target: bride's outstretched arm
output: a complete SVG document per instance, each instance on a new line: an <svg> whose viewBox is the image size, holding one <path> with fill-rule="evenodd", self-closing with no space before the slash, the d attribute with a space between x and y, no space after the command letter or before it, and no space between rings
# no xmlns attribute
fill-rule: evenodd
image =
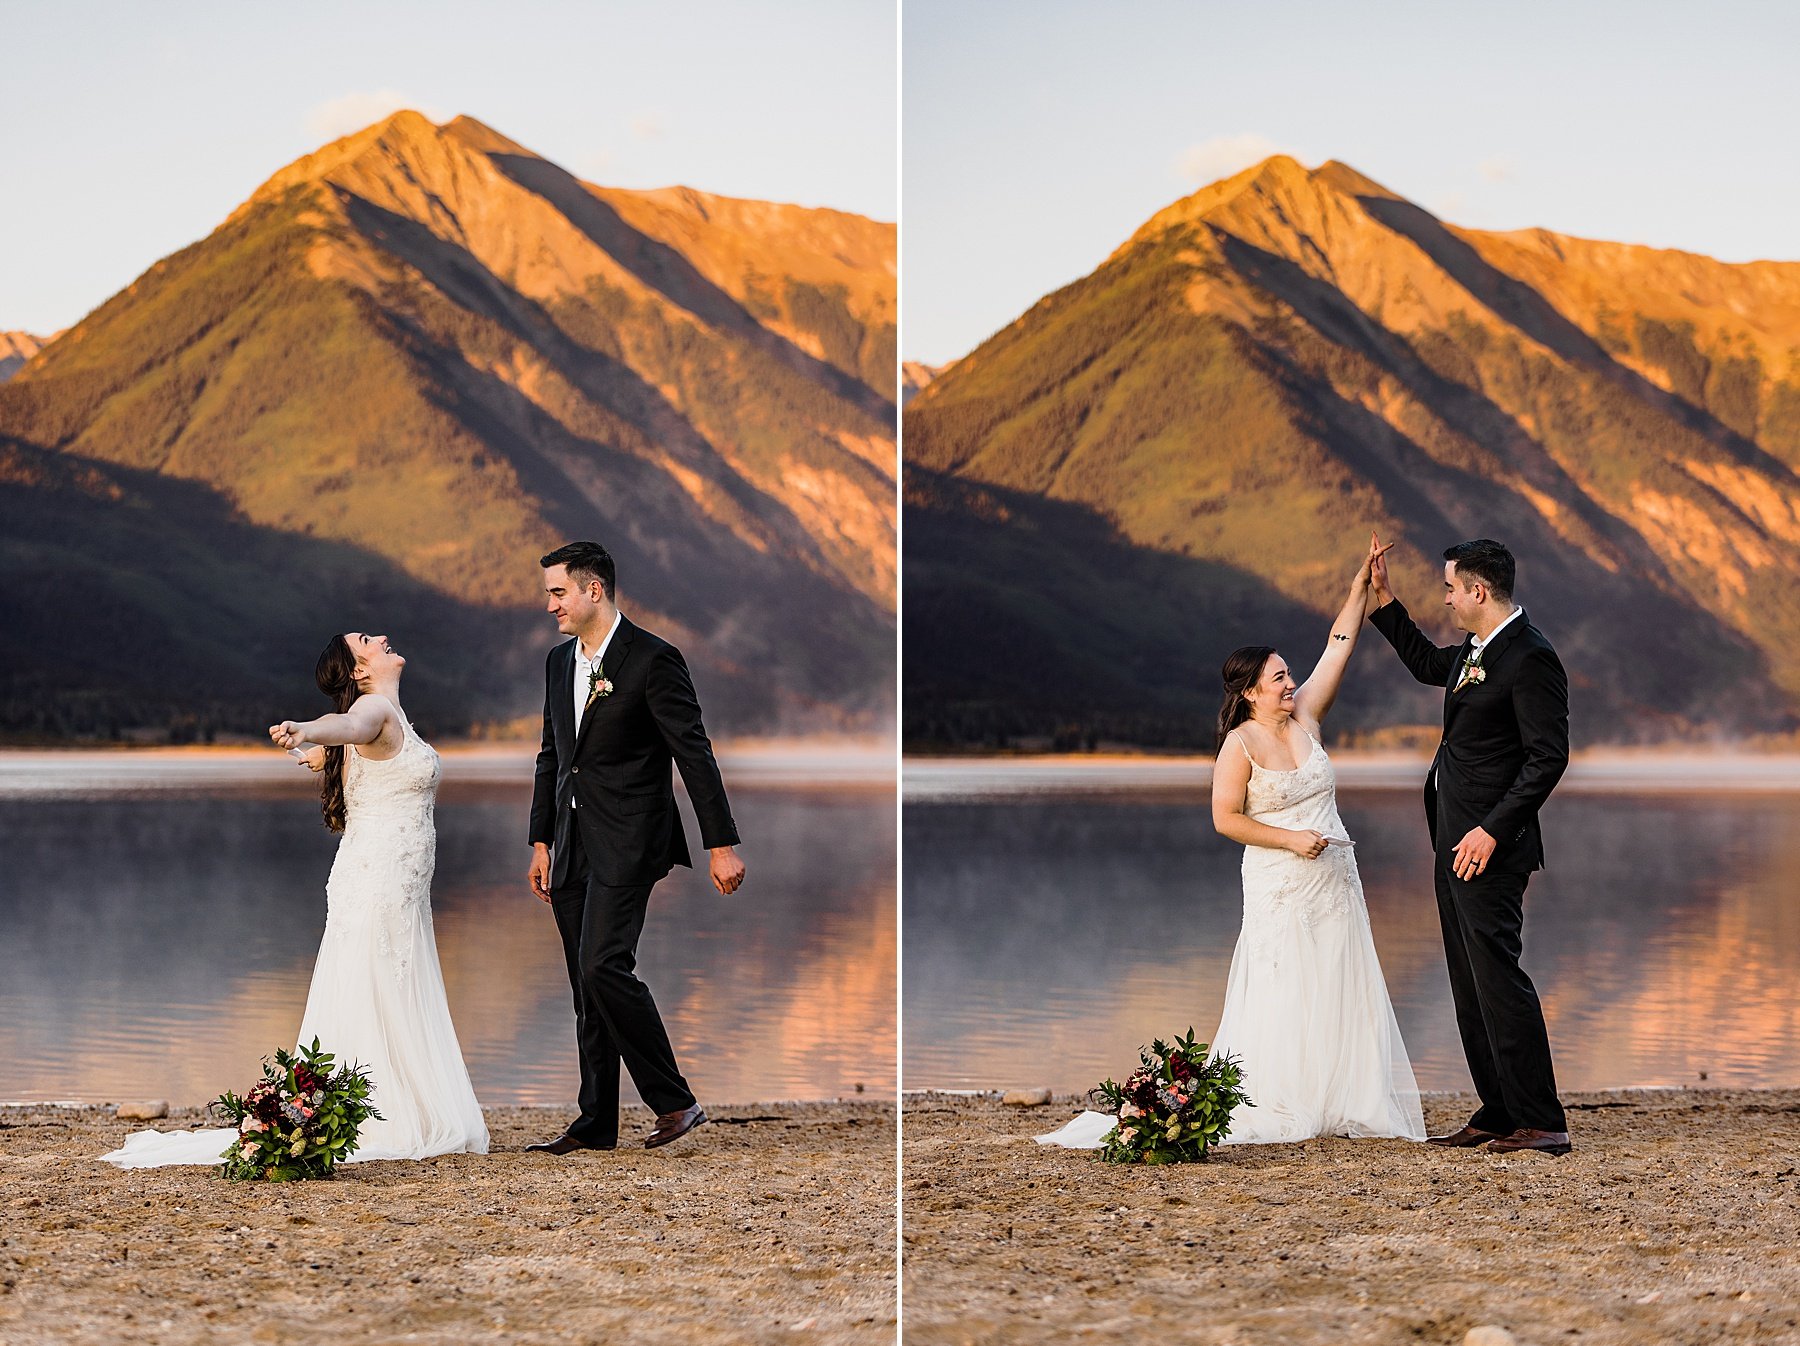
<svg viewBox="0 0 1800 1346"><path fill-rule="evenodd" d="M269 728L270 737L278 747L298 747L306 743L326 746L374 743L381 735L392 713L380 697L364 696L343 713L332 713L307 722L284 721Z"/></svg>
<svg viewBox="0 0 1800 1346"><path fill-rule="evenodd" d="M1394 544L1383 544L1372 534L1369 550L1352 582L1344 604L1332 625L1324 653L1308 679L1296 692L1294 715L1304 728L1316 735L1322 721L1335 701L1352 652L1371 605L1372 595L1371 573L1376 564Z"/></svg>

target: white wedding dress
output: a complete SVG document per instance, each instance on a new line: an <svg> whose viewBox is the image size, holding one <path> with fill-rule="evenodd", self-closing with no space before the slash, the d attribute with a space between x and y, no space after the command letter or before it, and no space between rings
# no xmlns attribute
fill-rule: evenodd
<svg viewBox="0 0 1800 1346"><path fill-rule="evenodd" d="M1348 846L1330 845L1313 861L1284 850L1248 845L1243 859L1243 925L1229 971L1224 1009L1212 1043L1213 1052L1238 1056L1251 1106L1234 1110L1227 1144L1289 1142L1328 1135L1425 1139L1417 1086L1380 968L1353 850ZM1336 806L1335 774L1324 748L1315 739L1308 759L1291 771L1269 770L1252 762L1245 814L1273 826L1348 838ZM1036 1138L1040 1143L1098 1149L1117 1122L1109 1114L1087 1111L1056 1132Z"/></svg>
<svg viewBox="0 0 1800 1346"><path fill-rule="evenodd" d="M345 750L346 826L326 885L327 921L297 1041L308 1045L316 1036L338 1065L366 1066L373 1084L372 1098L383 1119L364 1123L352 1162L381 1159L420 1159L452 1152L487 1153L488 1135L449 1012L429 905L436 850L434 802L441 769L438 756L390 700L404 728L403 746L393 758L371 761L351 747ZM216 1163L238 1133L226 1128L173 1132L139 1131L103 1159L124 1168ZM245 1093L253 1080L234 1082Z"/></svg>

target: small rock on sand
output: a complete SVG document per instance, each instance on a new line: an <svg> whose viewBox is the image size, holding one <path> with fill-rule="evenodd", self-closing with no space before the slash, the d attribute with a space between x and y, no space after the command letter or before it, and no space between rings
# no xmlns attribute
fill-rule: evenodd
<svg viewBox="0 0 1800 1346"><path fill-rule="evenodd" d="M119 1105L115 1114L117 1118L127 1120L155 1120L165 1118L169 1115L169 1103L165 1100L130 1102Z"/></svg>
<svg viewBox="0 0 1800 1346"><path fill-rule="evenodd" d="M1046 1087L1026 1089L1018 1089L1007 1091L1002 1098L1002 1103L1009 1106L1032 1107L1047 1105L1051 1102L1052 1091Z"/></svg>
<svg viewBox="0 0 1800 1346"><path fill-rule="evenodd" d="M1503 1327L1492 1325L1481 1325L1469 1330L1464 1339L1463 1346L1517 1346L1516 1339L1511 1332Z"/></svg>

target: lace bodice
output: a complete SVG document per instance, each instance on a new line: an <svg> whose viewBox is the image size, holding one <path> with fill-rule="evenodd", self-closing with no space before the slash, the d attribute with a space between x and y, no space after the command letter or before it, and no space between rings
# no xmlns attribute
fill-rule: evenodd
<svg viewBox="0 0 1800 1346"><path fill-rule="evenodd" d="M422 740L396 705L404 736L401 750L388 760L370 760L351 747L346 749L345 776L346 826L326 888L328 920L374 918L376 942L399 976L410 970L405 950L413 946L408 924L430 921L430 887L435 865L434 798L442 767L437 753Z"/></svg>
<svg viewBox="0 0 1800 1346"><path fill-rule="evenodd" d="M1294 769L1285 771L1264 768L1250 760L1251 774L1246 797L1246 814L1255 820L1275 826L1293 829L1310 828L1325 831L1321 817L1335 820L1335 774L1328 756L1318 741L1310 739L1311 751L1307 759Z"/></svg>
<svg viewBox="0 0 1800 1346"><path fill-rule="evenodd" d="M389 759L371 760L349 746L345 751L346 842L354 834L397 828L431 830L436 788L442 771L438 754L420 738L397 705L390 702L401 721L404 736L401 750Z"/></svg>
<svg viewBox="0 0 1800 1346"><path fill-rule="evenodd" d="M1351 848L1333 845L1312 860L1283 849L1247 845L1243 861L1245 937L1259 954L1274 959L1282 925L1292 918L1309 928L1321 919L1345 917L1353 900L1361 901L1360 881ZM1290 771L1263 768L1250 758L1251 776L1246 793L1246 817L1288 830L1315 830L1329 837L1348 838L1336 806L1335 773L1324 747L1315 739L1307 759Z"/></svg>

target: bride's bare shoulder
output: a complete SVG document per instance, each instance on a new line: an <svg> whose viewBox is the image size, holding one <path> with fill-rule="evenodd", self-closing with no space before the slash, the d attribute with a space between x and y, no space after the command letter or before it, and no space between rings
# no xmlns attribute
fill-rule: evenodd
<svg viewBox="0 0 1800 1346"><path fill-rule="evenodd" d="M350 706L350 714L359 718L371 717L375 731L371 737L351 746L358 755L372 761L386 760L396 755L403 745L403 733L399 711L391 699L379 693L365 692Z"/></svg>

